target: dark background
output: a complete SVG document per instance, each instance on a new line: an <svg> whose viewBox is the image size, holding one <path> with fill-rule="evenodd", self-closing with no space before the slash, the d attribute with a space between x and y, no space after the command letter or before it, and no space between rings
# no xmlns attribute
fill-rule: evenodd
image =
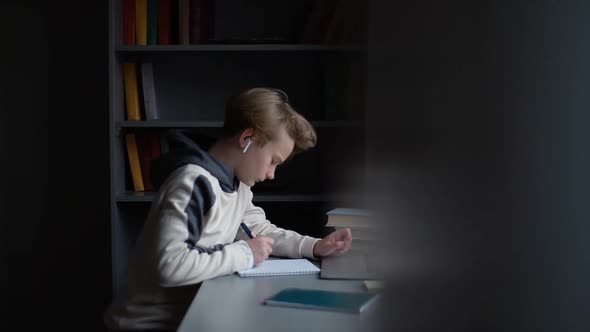
<svg viewBox="0 0 590 332"><path fill-rule="evenodd" d="M18 324L16 330L25 330L35 327L49 327L67 330L103 330L101 314L110 300L111 285L110 272L108 126L108 18L108 2L49 1L3 1L1 7L2 55L2 171L3 177L1 231L3 317Z"/></svg>
<svg viewBox="0 0 590 332"><path fill-rule="evenodd" d="M398 249L409 254L422 253L420 264L441 266L404 279L401 275L388 297L388 329L407 328L442 330L490 330L585 331L589 330L590 220L588 192L590 100L590 26L588 22L590 4L582 0L538 1L415 1L408 4L371 1L369 32L368 113L370 154L375 178L368 179L381 200L405 200L406 218L395 221L409 241ZM108 191L108 133L107 2L54 1L50 4L28 1L4 1L1 8L2 54L1 136L2 148L2 197L1 232L3 317L11 318L20 329L39 326L88 331L102 329L102 313L111 299Z"/></svg>

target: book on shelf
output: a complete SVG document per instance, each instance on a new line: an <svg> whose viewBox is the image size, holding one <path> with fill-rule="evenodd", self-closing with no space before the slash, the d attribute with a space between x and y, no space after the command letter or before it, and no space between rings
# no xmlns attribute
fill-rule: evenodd
<svg viewBox="0 0 590 332"><path fill-rule="evenodd" d="M138 131L136 134L137 147L142 177L144 187L144 191L151 192L155 191L155 188L151 180L151 173L150 175L152 161L158 158L161 154L160 135L158 131L149 130L147 131Z"/></svg>
<svg viewBox="0 0 590 332"><path fill-rule="evenodd" d="M147 33L148 29L147 24L148 24L147 19L147 0L135 0L136 2L135 6L136 10L136 16L135 20L136 24L136 45L147 45Z"/></svg>
<svg viewBox="0 0 590 332"><path fill-rule="evenodd" d="M178 8L177 6L178 14L178 20L177 24L178 36L178 44L185 45L190 44L190 0L178 0Z"/></svg>
<svg viewBox="0 0 590 332"><path fill-rule="evenodd" d="M123 22L123 43L126 45L135 45L135 21L136 13L135 4L135 0L123 0L123 16L122 14Z"/></svg>
<svg viewBox="0 0 590 332"><path fill-rule="evenodd" d="M157 45L158 43L158 0L147 0L147 8L146 13L147 21L147 45Z"/></svg>
<svg viewBox="0 0 590 332"><path fill-rule="evenodd" d="M171 5L176 0L123 0L123 43L126 45L155 45L160 44L165 45L170 44L171 20L173 11Z"/></svg>
<svg viewBox="0 0 590 332"><path fill-rule="evenodd" d="M125 112L127 121L152 120L157 120L160 118L157 101L153 65L151 62L125 62L123 65L123 77L125 97Z"/></svg>
<svg viewBox="0 0 590 332"><path fill-rule="evenodd" d="M144 191L144 184L142 176L141 167L138 149L136 137L135 133L126 133L125 136L127 150L127 154L128 158L133 185L134 191L139 192Z"/></svg>
<svg viewBox="0 0 590 332"><path fill-rule="evenodd" d="M150 62L141 63L141 76L142 94L145 117L146 120L155 120L159 119L159 114L157 104L157 100L156 95L153 68L153 64Z"/></svg>
<svg viewBox="0 0 590 332"><path fill-rule="evenodd" d="M199 44L207 42L213 38L214 22L214 0L188 0L188 13L183 13L180 15L185 15L185 20L188 20L188 23L184 23L183 29L185 34L188 34L188 44ZM185 38L184 43L186 43L186 35ZM187 25L188 27L188 31L186 31Z"/></svg>
<svg viewBox="0 0 590 332"><path fill-rule="evenodd" d="M133 121L134 120L141 120L141 116L139 99L140 99L138 83L137 70L137 64L132 62L124 62L123 65L123 73L125 101L125 109L127 117L127 120Z"/></svg>
<svg viewBox="0 0 590 332"><path fill-rule="evenodd" d="M171 33L172 15L173 10L172 6L173 0L158 0L158 7L157 11L158 23L158 43L162 45L168 45L172 43L171 37L172 37Z"/></svg>
<svg viewBox="0 0 590 332"><path fill-rule="evenodd" d="M293 6L293 13L284 16L283 22L278 24L271 21L265 23L287 31L279 31L276 36L269 36L267 31L257 32L250 38L231 29L222 29L216 26L217 10L221 16L220 21L227 21L227 13L228 9L224 8L213 0L123 0L123 44L128 45L167 45L174 44L185 45L205 43L286 43L290 42L313 43L331 43L348 41L351 30L358 27L357 11L359 6L352 0L327 0L315 1L301 12L302 6ZM252 20L265 20L266 8L259 8L260 16L252 17ZM216 35L216 30L222 30L220 36ZM245 3L241 6L249 7Z"/></svg>
<svg viewBox="0 0 590 332"><path fill-rule="evenodd" d="M198 44L207 42L213 38L214 22L214 0L190 0L189 29L189 34L190 44Z"/></svg>
<svg viewBox="0 0 590 332"><path fill-rule="evenodd" d="M281 43L296 42L317 44L318 43L328 43L347 42L359 36L357 31L359 27L358 4L351 0L328 0L314 1L309 7L307 13L295 9L293 14L284 17L289 23L283 23L277 26L282 29L289 25L293 27L288 33L283 31L276 36L258 33L250 38L240 35L239 31L231 35L223 34L224 29L216 29L216 11L225 9L219 5L217 9L215 0L123 0L123 44L128 45L167 45L174 44L185 45L205 43ZM252 19L264 19L265 9L260 8L261 17L253 17ZM221 30L221 36L216 35L215 30ZM224 11L219 12L223 17L219 21L224 21Z"/></svg>

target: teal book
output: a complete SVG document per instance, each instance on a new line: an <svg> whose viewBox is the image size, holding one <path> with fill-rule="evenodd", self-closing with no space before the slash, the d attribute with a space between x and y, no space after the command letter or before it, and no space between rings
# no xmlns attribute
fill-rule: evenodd
<svg viewBox="0 0 590 332"><path fill-rule="evenodd" d="M265 300L265 304L271 306L294 307L299 308L323 310L344 312L353 313L359 313L363 311L376 301L379 295L375 293L355 292L333 291L309 289L295 288L287 288L277 293Z"/></svg>

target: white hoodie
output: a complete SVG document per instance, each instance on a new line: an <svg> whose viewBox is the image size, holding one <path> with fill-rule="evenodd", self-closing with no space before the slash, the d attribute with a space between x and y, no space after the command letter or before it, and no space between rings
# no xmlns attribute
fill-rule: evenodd
<svg viewBox="0 0 590 332"><path fill-rule="evenodd" d="M127 284L105 313L105 322L110 329L176 329L197 291L202 281L216 277L233 273L253 266L253 254L245 241L236 239L242 221L256 234L274 238L273 255L296 258L313 258L313 248L317 239L277 227L268 221L263 210L253 205L251 188L238 181L232 170L212 157L187 136L178 131L169 136L170 147L177 147L152 164L153 183L160 189L152 204L147 220L138 238L133 252L129 259Z"/></svg>

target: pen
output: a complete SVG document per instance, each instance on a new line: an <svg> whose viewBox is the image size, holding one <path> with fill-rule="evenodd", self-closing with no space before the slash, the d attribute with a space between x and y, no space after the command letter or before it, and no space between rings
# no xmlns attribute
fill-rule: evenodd
<svg viewBox="0 0 590 332"><path fill-rule="evenodd" d="M251 232L249 228L245 225L246 224L242 222L240 225L244 231L249 237L251 240L254 237Z"/></svg>

